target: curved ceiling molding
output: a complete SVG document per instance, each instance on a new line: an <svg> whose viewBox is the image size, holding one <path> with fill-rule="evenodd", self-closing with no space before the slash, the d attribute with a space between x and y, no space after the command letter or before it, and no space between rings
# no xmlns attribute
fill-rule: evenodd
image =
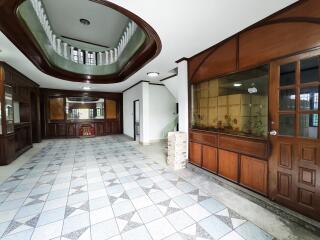
<svg viewBox="0 0 320 240"><path fill-rule="evenodd" d="M126 32L130 27L132 34L126 42L124 47L121 49L121 37L116 47L94 55L99 59L99 64L90 65L80 64L71 60L70 51L72 52L73 47L66 43L60 46L60 40L58 41L60 48L57 50L56 41L52 42L52 36L56 37L47 21L44 24L35 6L36 1L26 0L0 0L0 9L1 13L0 20L0 29L31 62L41 71L51 76L70 81L79 82L101 83L101 84L121 82L128 78L160 53L161 49L161 42L159 37L153 28L142 19L131 12L117 5L106 0L87 0L93 3L103 5L116 11L125 16L129 19L128 27L123 31L123 37L128 36ZM87 55L87 50L83 52ZM44 19L49 19L45 16Z"/></svg>

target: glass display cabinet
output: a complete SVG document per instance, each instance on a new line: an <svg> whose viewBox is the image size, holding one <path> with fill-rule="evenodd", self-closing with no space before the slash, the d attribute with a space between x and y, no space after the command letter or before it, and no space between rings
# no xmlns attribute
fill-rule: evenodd
<svg viewBox="0 0 320 240"><path fill-rule="evenodd" d="M191 126L194 129L244 136L263 138L267 138L268 128L268 66L266 65L247 71L234 74L200 83L191 85L191 97L192 101L191 112L192 119Z"/></svg>

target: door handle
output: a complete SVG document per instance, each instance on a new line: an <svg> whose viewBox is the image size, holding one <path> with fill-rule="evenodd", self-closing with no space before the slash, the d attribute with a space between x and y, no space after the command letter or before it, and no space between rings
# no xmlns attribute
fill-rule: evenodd
<svg viewBox="0 0 320 240"><path fill-rule="evenodd" d="M277 135L277 131L275 130L271 130L269 134L272 136L276 136Z"/></svg>

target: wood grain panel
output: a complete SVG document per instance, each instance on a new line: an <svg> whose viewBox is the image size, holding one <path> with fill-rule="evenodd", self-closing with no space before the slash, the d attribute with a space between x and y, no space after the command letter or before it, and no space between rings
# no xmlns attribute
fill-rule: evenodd
<svg viewBox="0 0 320 240"><path fill-rule="evenodd" d="M292 145L289 143L280 143L280 150L279 165L282 167L290 169L292 168Z"/></svg>
<svg viewBox="0 0 320 240"><path fill-rule="evenodd" d="M314 206L314 201L315 193L311 191L305 189L299 188L298 191L298 202L313 208Z"/></svg>
<svg viewBox="0 0 320 240"><path fill-rule="evenodd" d="M106 100L106 119L110 120L113 119L117 119L117 101L113 100Z"/></svg>
<svg viewBox="0 0 320 240"><path fill-rule="evenodd" d="M212 146L217 146L218 140L218 136L217 134L213 134L201 132L191 132L189 136L190 136L190 141L199 143Z"/></svg>
<svg viewBox="0 0 320 240"><path fill-rule="evenodd" d="M306 145L302 144L300 147L300 151L301 161L305 161L310 163L312 164L316 164L317 162L317 147L315 146L310 145Z"/></svg>
<svg viewBox="0 0 320 240"><path fill-rule="evenodd" d="M191 162L196 165L201 166L202 164L202 145L197 143L190 142L189 147L189 158L190 162Z"/></svg>
<svg viewBox="0 0 320 240"><path fill-rule="evenodd" d="M219 149L218 151L219 161L219 169L218 171L219 175L220 175L232 181L237 182L239 181L239 163L238 154L236 153L223 150Z"/></svg>
<svg viewBox="0 0 320 240"><path fill-rule="evenodd" d="M242 155L241 157L240 172L240 183L245 186L265 195L267 195L267 186L268 166L267 161L262 160Z"/></svg>
<svg viewBox="0 0 320 240"><path fill-rule="evenodd" d="M320 46L320 30L319 25L315 24L305 23L298 22L298 23L293 22L291 23L282 23L267 25L247 31L241 34L239 40L239 68L242 69L266 63L273 59L279 58L291 54L315 47Z"/></svg>
<svg viewBox="0 0 320 240"><path fill-rule="evenodd" d="M232 151L237 152L251 156L264 159L267 159L268 155L268 145L267 141L259 140L258 139L242 138L234 136L228 136L220 135L219 138L219 148Z"/></svg>
<svg viewBox="0 0 320 240"><path fill-rule="evenodd" d="M235 37L218 46L215 48L209 50L208 49L209 53L206 58L204 58L200 64L197 69L195 69L193 74L191 77L191 82L198 82L203 80L207 80L230 72L236 71L237 63L237 41L236 37Z"/></svg>
<svg viewBox="0 0 320 240"><path fill-rule="evenodd" d="M312 186L315 186L316 179L316 174L315 170L311 169L307 169L307 168L300 167L299 170L299 182L305 184Z"/></svg>
<svg viewBox="0 0 320 240"><path fill-rule="evenodd" d="M278 172L278 191L279 195L283 196L284 197L289 198L291 197L292 187L292 176L288 174L280 172Z"/></svg>
<svg viewBox="0 0 320 240"><path fill-rule="evenodd" d="M217 152L217 148L204 145L202 147L202 167L205 169L216 173L218 169L218 163Z"/></svg>
<svg viewBox="0 0 320 240"><path fill-rule="evenodd" d="M56 120L64 120L64 98L60 98L56 97L58 98L50 98L49 101L49 119L53 121Z"/></svg>

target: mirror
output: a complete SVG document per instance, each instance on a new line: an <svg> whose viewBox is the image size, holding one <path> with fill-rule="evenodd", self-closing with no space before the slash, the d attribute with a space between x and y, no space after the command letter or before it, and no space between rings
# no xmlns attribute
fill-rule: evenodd
<svg viewBox="0 0 320 240"><path fill-rule="evenodd" d="M66 108L67 120L83 120L100 119L104 119L104 99L102 98L90 97L68 97L66 100Z"/></svg>

